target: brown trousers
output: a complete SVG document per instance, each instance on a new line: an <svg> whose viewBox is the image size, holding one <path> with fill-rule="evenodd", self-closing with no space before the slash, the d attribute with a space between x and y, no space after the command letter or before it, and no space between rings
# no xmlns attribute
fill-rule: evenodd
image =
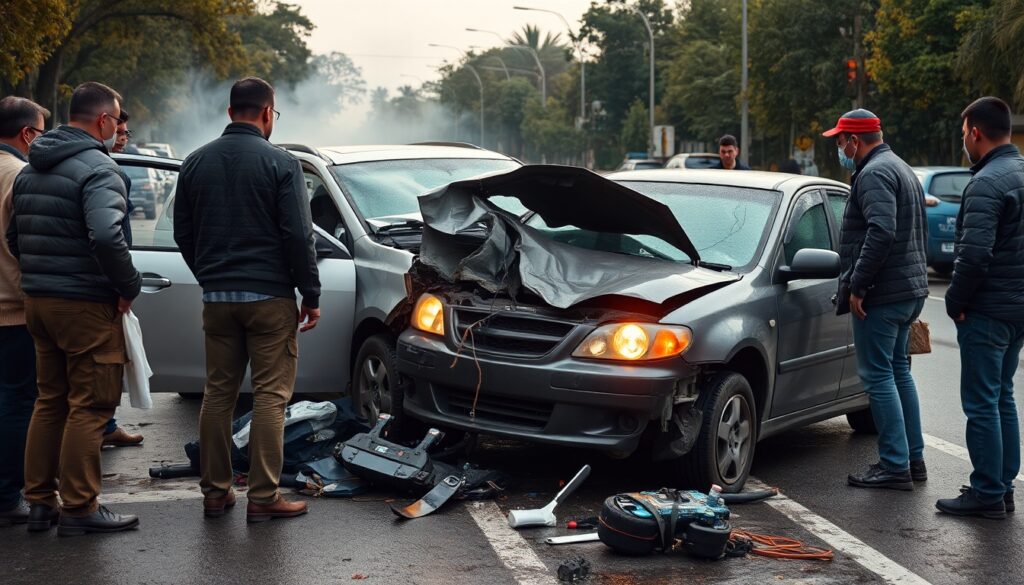
<svg viewBox="0 0 1024 585"><path fill-rule="evenodd" d="M207 379L200 418L200 460L202 493L209 498L224 497L231 486L233 478L231 463L232 419L241 385L250 361L254 401L248 448L250 462L248 499L254 503L267 504L277 500L279 482L283 464L283 442L285 410L292 394L296 377L298 309L294 300L278 298L263 301L240 303L205 303L203 313L206 349Z"/></svg>
<svg viewBox="0 0 1024 585"><path fill-rule="evenodd" d="M28 432L25 462L25 497L30 503L58 507L58 488L64 515L85 516L95 512L102 484L100 453L104 428L121 399L123 369L127 360L122 322L114 304L52 298L27 298L26 303L27 327L35 342L38 394Z"/></svg>

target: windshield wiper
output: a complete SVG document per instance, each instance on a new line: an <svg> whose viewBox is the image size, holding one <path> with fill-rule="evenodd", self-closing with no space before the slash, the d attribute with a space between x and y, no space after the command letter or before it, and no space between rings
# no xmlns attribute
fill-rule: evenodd
<svg viewBox="0 0 1024 585"><path fill-rule="evenodd" d="M729 271L733 269L731 265L710 262L700 261L698 264L698 266L722 272L723 271Z"/></svg>
<svg viewBox="0 0 1024 585"><path fill-rule="evenodd" d="M375 233L380 234L389 232L395 230L401 230L422 229L425 224L420 220L412 219L408 219L402 221L382 226L376 229Z"/></svg>

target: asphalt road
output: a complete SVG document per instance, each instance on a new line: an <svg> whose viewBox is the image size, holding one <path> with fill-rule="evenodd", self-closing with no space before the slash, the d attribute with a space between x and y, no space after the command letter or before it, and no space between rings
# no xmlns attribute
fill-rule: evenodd
<svg viewBox="0 0 1024 585"><path fill-rule="evenodd" d="M546 536L573 533L561 527L512 531L504 520L508 509L541 507L584 462L595 468L590 480L558 510L560 521L594 515L605 497L618 492L660 487L657 470L637 459L615 461L586 452L488 441L474 454L474 462L506 471L518 480L501 499L480 504L457 503L430 517L399 524L387 508L390 501L408 501L401 496L379 491L353 500L311 500L311 514L299 519L247 526L242 506L217 521L203 520L196 480L151 481L146 469L163 462L184 460L182 445L196 436L199 401L158 394L153 411L120 408L118 415L126 427L146 434L145 446L104 451L105 499L114 510L140 514L142 527L130 533L72 538L26 534L19 528L0 529L6 550L0 561L0 583L55 583L339 583L360 580L376 583L431 584L499 584L554 583L559 562L582 554L593 565L592 583L623 585L634 583L961 583L1024 583L1023 530L1019 519L992 521L954 518L936 514L935 499L954 496L971 471L964 447L964 422L958 395L959 360L953 327L944 314L941 298L946 284L935 280L922 317L932 325L933 354L914 357L913 369L921 395L930 480L912 492L880 492L846 487L846 474L876 460L874 438L852 434L844 419L834 419L760 442L753 473L760 482L779 487L785 497L766 503L733 507L733 527L791 537L836 550L834 562L777 560L755 557L704 563L677 554L633 559L614 555L600 543L555 547L542 544Z"/></svg>

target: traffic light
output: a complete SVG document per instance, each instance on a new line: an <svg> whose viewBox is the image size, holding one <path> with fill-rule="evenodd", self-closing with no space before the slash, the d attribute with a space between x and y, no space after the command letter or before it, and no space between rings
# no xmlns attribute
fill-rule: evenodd
<svg viewBox="0 0 1024 585"><path fill-rule="evenodd" d="M851 58L846 60L846 75L848 83L855 83L857 79L858 73L858 64L856 60Z"/></svg>

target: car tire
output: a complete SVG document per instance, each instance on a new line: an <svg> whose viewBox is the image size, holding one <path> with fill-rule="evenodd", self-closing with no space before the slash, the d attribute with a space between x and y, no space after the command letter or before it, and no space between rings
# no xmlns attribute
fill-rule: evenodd
<svg viewBox="0 0 1024 585"><path fill-rule="evenodd" d="M847 413L846 417L849 424L856 434L865 434L874 435L878 433L870 407L858 411Z"/></svg>
<svg viewBox="0 0 1024 585"><path fill-rule="evenodd" d="M403 390L397 368L396 339L388 334L377 334L364 341L355 359L352 377L351 395L354 410L372 424L383 411L394 417L388 432L393 435L400 435L408 425L402 409Z"/></svg>
<svg viewBox="0 0 1024 585"><path fill-rule="evenodd" d="M676 466L674 479L678 484L706 492L713 483L720 486L723 492L732 493L741 491L749 475L754 456L758 430L756 403L749 383L742 375L731 372L721 372L708 379L702 386L697 403L703 414L700 434L690 452L675 461Z"/></svg>

